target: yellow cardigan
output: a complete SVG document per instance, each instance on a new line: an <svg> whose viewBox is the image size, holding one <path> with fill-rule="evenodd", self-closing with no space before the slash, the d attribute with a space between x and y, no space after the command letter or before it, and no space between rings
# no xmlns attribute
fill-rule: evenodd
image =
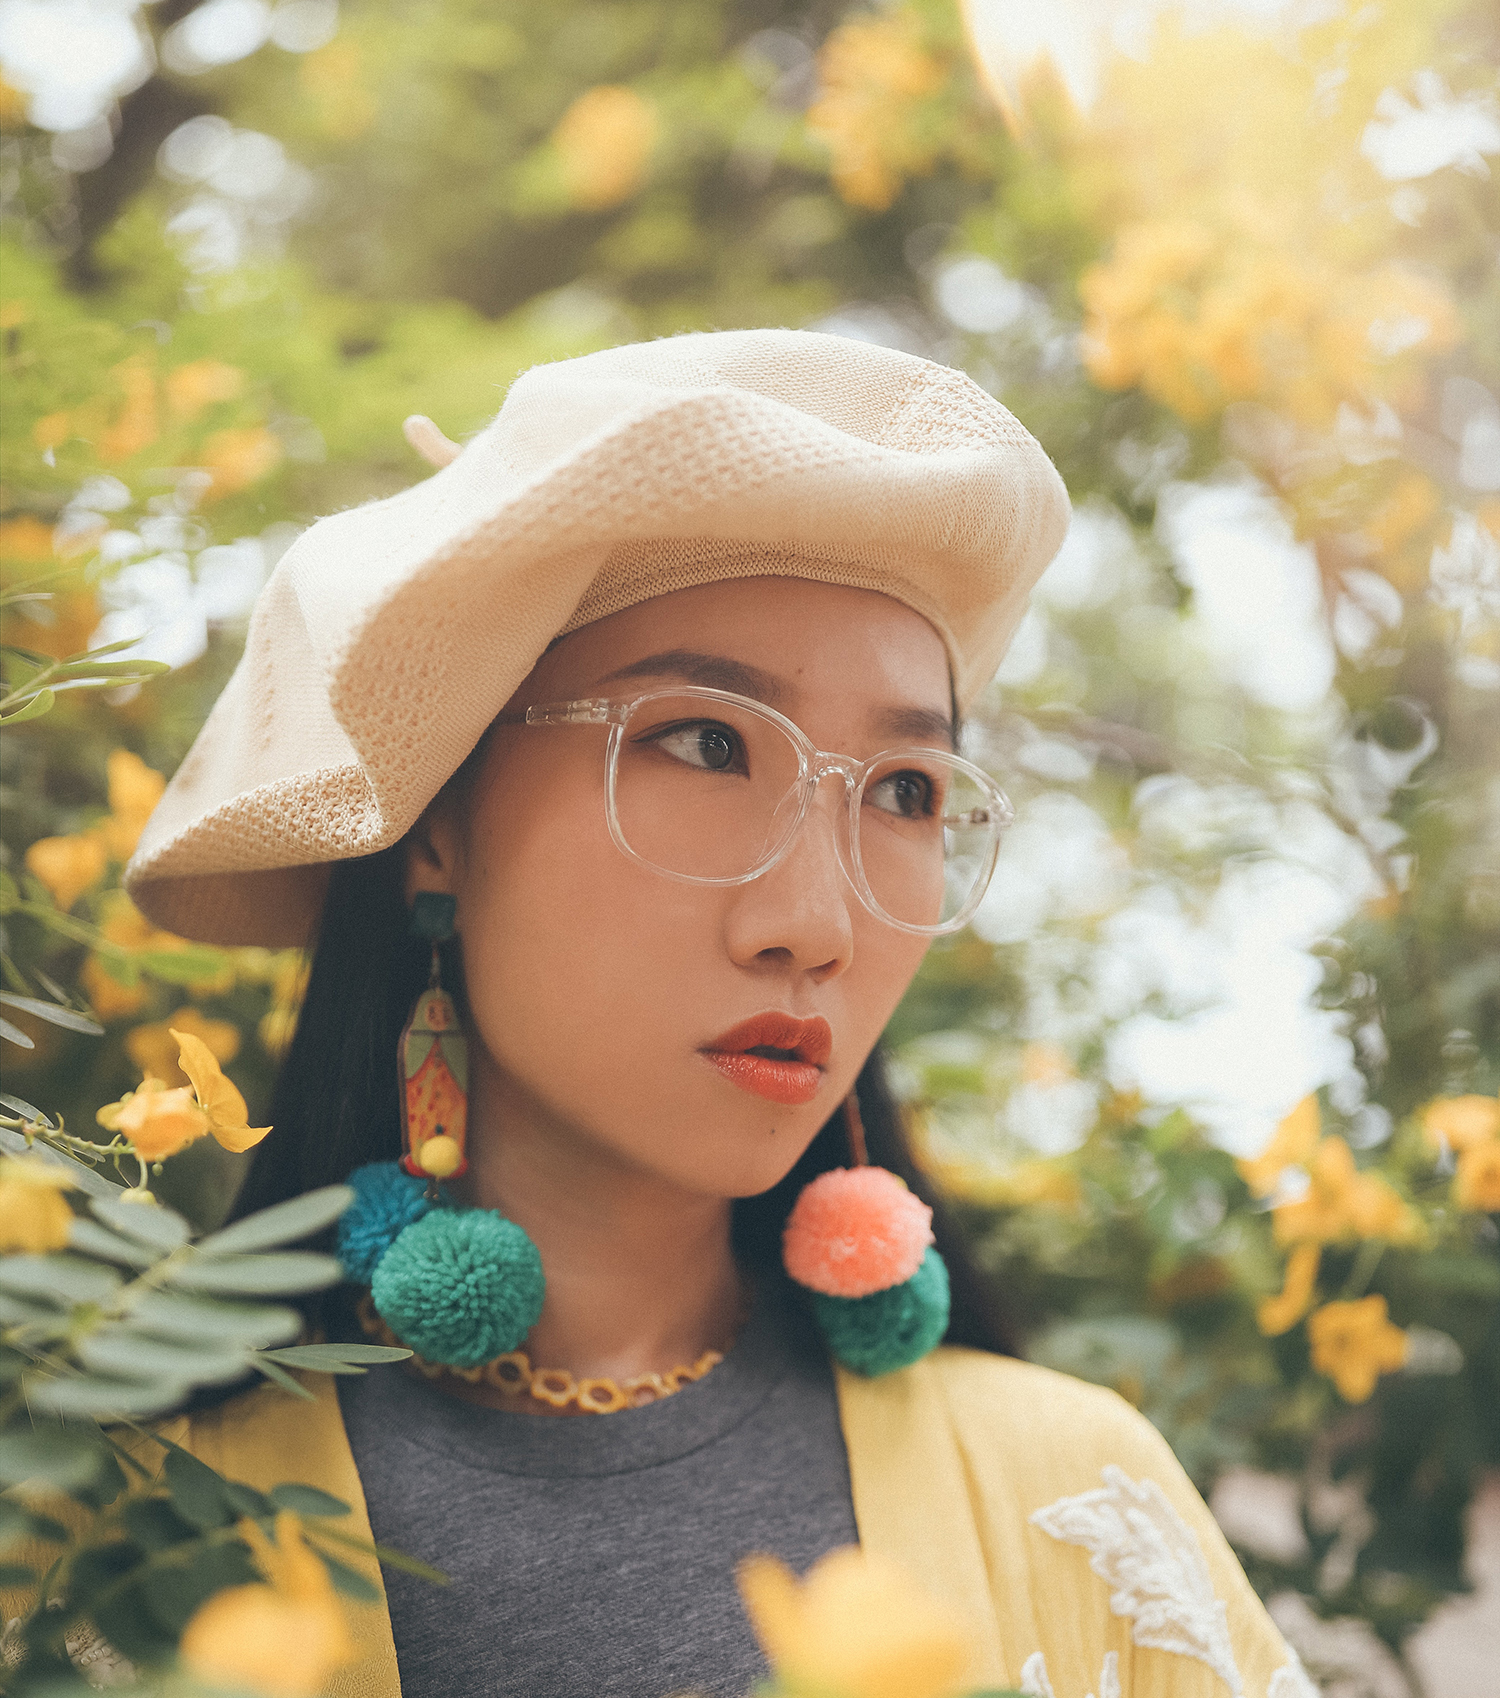
<svg viewBox="0 0 1500 1698"><path fill-rule="evenodd" d="M1042 1698L1317 1698L1316 1691L1263 1609L1207 1509L1155 1428L1114 1393L1031 1364L945 1347L908 1369L873 1381L838 1372L838 1395L861 1543L901 1563L928 1591L957 1605L973 1626L976 1650L968 1681L972 1687L1013 1687ZM319 1486L353 1506L348 1531L370 1537L367 1508L331 1379L311 1376L312 1404L267 1385L202 1414L168 1423L162 1431L227 1476L264 1490L287 1478ZM371 1605L351 1610L362 1657L332 1681L327 1698L400 1698L389 1613ZM371 1558L359 1566L378 1584L378 1567Z"/></svg>

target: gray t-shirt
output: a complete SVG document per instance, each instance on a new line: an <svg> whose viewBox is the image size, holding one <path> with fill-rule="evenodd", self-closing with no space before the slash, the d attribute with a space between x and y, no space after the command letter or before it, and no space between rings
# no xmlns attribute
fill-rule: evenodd
<svg viewBox="0 0 1500 1698"><path fill-rule="evenodd" d="M376 1539L441 1568L452 1581L442 1589L387 1567L385 1576L404 1698L660 1698L689 1691L717 1698L744 1698L767 1671L734 1588L734 1564L750 1552L772 1552L801 1573L828 1550L858 1541L832 1372L812 1324L794 1304L763 1296L729 1355L705 1379L654 1405L606 1416L551 1418L465 1404L398 1368L340 1380L341 1403Z"/></svg>

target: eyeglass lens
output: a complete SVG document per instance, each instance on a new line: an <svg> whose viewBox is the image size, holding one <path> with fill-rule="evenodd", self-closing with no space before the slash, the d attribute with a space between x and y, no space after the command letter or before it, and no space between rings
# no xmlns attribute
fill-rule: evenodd
<svg viewBox="0 0 1500 1698"><path fill-rule="evenodd" d="M641 702L621 730L612 775L612 800L620 833L634 854L660 869L698 880L737 880L763 867L781 850L797 824L802 793L799 749L782 727L749 707L666 693ZM991 795L941 751L919 749L885 760L870 771L863 787L849 853L877 906L900 924L937 929L964 911L989 870L999 826Z"/></svg>

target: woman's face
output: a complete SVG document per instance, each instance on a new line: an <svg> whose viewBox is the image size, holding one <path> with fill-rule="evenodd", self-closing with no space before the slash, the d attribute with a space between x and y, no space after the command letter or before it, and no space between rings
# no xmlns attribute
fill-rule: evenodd
<svg viewBox="0 0 1500 1698"><path fill-rule="evenodd" d="M787 854L767 873L745 884L710 886L675 882L627 858L610 837L605 811L607 726L504 726L491 731L466 801L436 806L413 837L407 888L453 892L473 1026L471 1138L504 1140L515 1123L698 1194L727 1198L759 1194L782 1178L843 1099L922 960L928 941L890 926L865 910L840 865L835 841L846 802L838 781L825 780ZM620 698L691 683L757 697L795 722L819 749L862 759L909 742L946 747L951 693L944 644L918 613L880 594L790 579L752 578L693 588L651 600L587 626L551 648L517 692L508 710L586 697ZM723 1036L764 1015L828 1024L801 1028L802 1059L725 1060ZM793 1047L770 1023L761 1041Z"/></svg>

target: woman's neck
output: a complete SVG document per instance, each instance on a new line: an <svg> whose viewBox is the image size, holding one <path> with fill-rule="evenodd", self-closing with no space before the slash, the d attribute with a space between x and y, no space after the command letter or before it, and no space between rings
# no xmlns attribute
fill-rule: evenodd
<svg viewBox="0 0 1500 1698"><path fill-rule="evenodd" d="M496 1101L494 1087L473 1099L465 1202L498 1210L528 1233L541 1255L547 1285L542 1313L523 1346L535 1367L567 1369L576 1377L626 1378L692 1363L707 1350L726 1350L743 1318L748 1296L730 1245L730 1202L686 1191L624 1161L574 1128L550 1121L535 1102Z"/></svg>

